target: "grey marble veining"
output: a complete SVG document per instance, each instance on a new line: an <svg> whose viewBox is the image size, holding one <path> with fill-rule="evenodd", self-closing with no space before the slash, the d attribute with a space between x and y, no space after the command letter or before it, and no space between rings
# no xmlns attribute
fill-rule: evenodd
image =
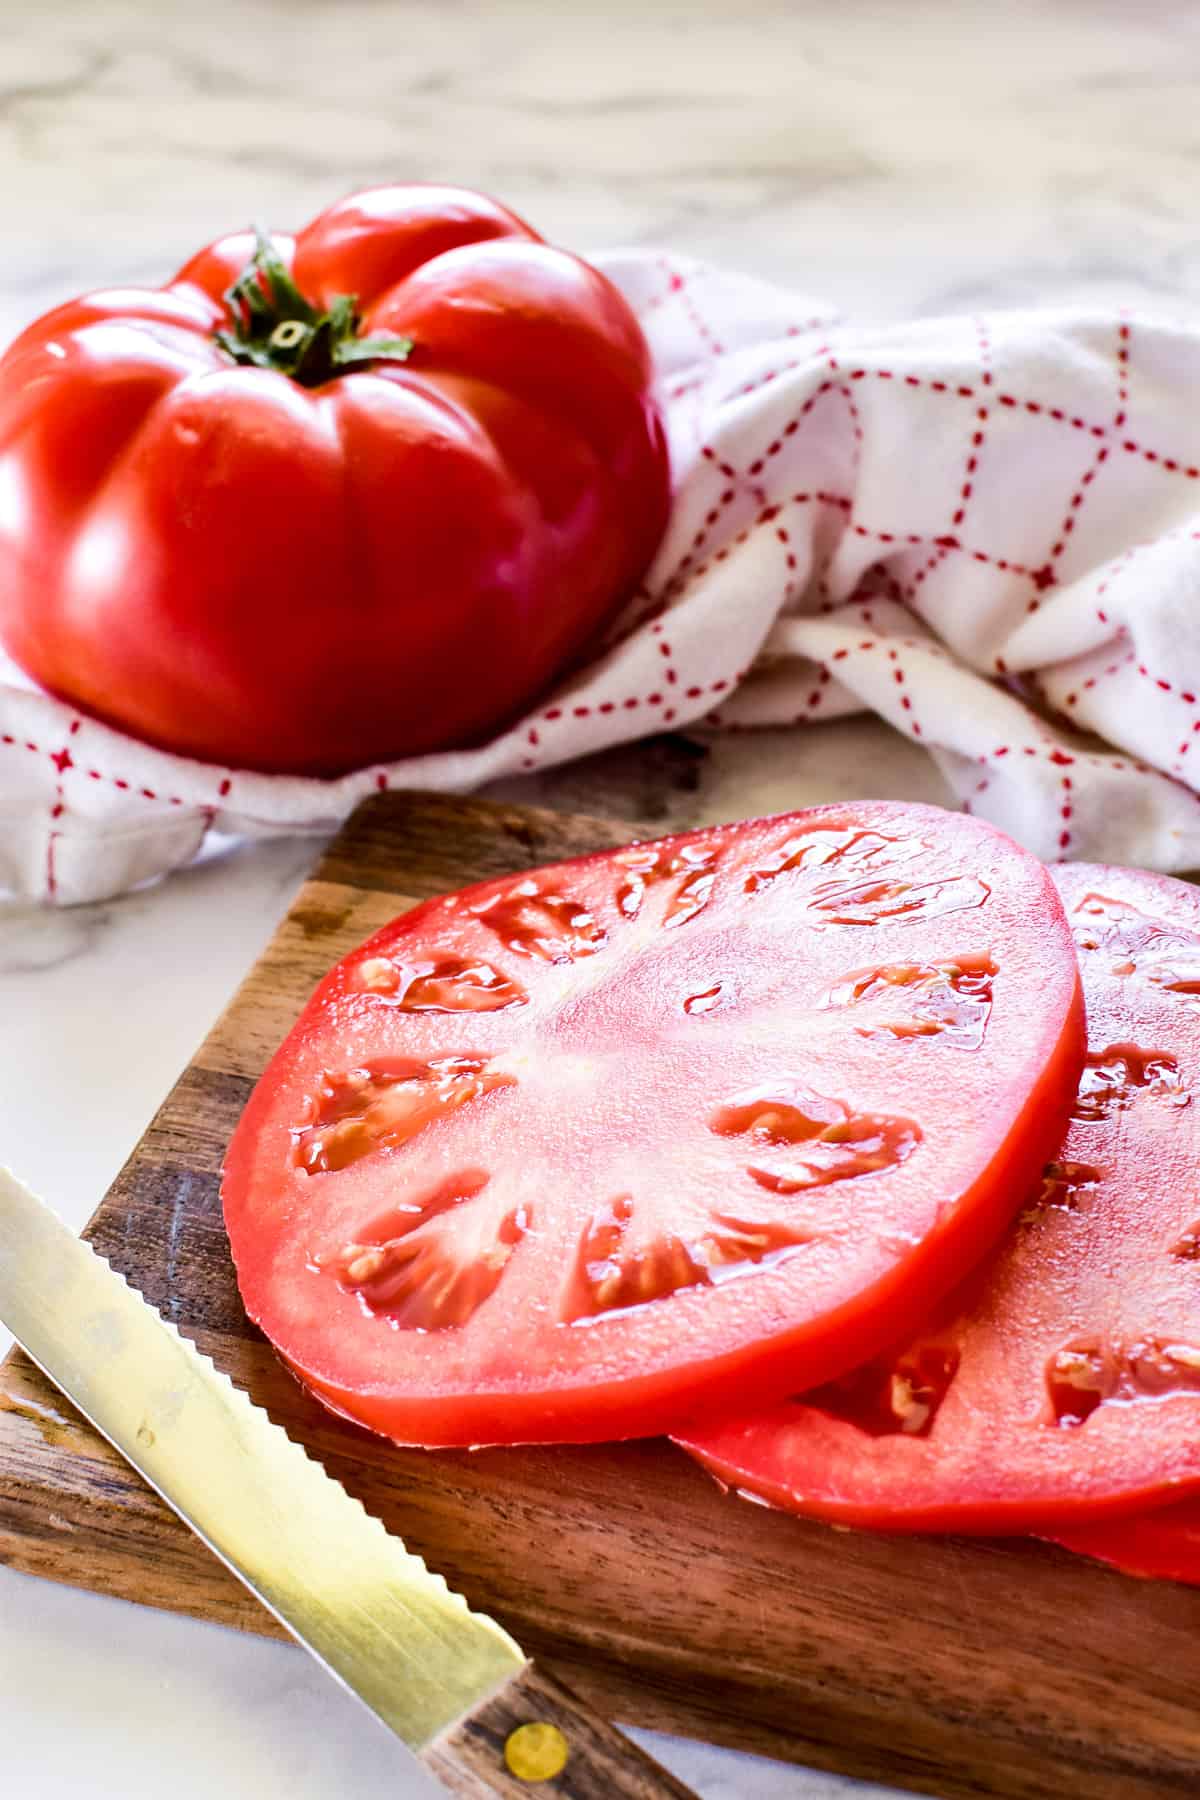
<svg viewBox="0 0 1200 1800"><path fill-rule="evenodd" d="M403 176L490 185L544 230L572 244L665 243L748 265L870 316L1075 296L1173 299L1189 291L1200 259L1193 201L1200 14L1183 0L1032 1L915 0L907 5L846 0L756 0L734 7L698 0L449 0L183 6L176 0L63 0L41 15L7 0L0 7L0 168L4 169L5 254L0 272L0 328L87 282L158 278L204 237L254 217L292 224L354 184Z"/></svg>
<svg viewBox="0 0 1200 1800"><path fill-rule="evenodd" d="M37 311L86 287L161 279L208 237L254 219L291 226L354 185L410 177L490 187L546 233L576 247L661 243L787 281L864 320L1061 299L1189 304L1200 283L1195 174L1200 135L1200 10L1182 0L1013 0L1001 7L978 0L744 0L737 6L673 0L295 0L291 2L64 0L41 10L0 0L0 341ZM345 1701L296 1653L0 1573L0 1698L5 1790L17 1800L200 1800L218 1791L232 1800L406 1799L419 1791ZM59 915L0 905L0 1153L80 1223L267 935L314 853L311 841L242 850L114 904ZM873 723L851 722L810 732L668 742L618 752L499 791L668 827L858 793L941 798L939 778L920 752ZM852 1785L676 1742L660 1753L709 1800L848 1800Z"/></svg>

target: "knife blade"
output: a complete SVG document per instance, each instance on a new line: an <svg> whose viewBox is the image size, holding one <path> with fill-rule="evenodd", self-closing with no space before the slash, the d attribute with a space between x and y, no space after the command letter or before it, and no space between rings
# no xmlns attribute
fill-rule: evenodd
<svg viewBox="0 0 1200 1800"><path fill-rule="evenodd" d="M0 1318L30 1357L178 1515L322 1665L422 1759L452 1793L526 1795L531 1780L548 1800L696 1798L527 1658L506 1630L469 1605L377 1520L10 1172L0 1167Z"/></svg>

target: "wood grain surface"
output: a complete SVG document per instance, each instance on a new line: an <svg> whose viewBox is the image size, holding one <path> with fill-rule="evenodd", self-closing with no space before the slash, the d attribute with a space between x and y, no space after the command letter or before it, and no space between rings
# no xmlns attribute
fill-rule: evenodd
<svg viewBox="0 0 1200 1800"><path fill-rule="evenodd" d="M479 878L601 848L629 834L616 822L433 796L381 796L361 809L333 844L245 983L160 1110L88 1228L94 1244L373 1511L588 1700L611 1716L943 1796L1149 1800L1200 1793L1200 1590L1134 1581L1051 1548L1029 1543L856 1535L774 1514L728 1495L666 1443L431 1454L394 1449L323 1412L289 1377L242 1314L222 1229L218 1187L223 1148L255 1079L328 964L410 902ZM271 1620L18 1353L0 1371L0 1559L22 1570L247 1629L274 1632Z"/></svg>

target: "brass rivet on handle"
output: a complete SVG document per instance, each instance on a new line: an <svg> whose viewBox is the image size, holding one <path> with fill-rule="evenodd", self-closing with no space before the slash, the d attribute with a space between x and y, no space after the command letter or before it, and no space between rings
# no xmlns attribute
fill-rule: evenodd
<svg viewBox="0 0 1200 1800"><path fill-rule="evenodd" d="M506 1764L511 1773L521 1781L540 1782L553 1779L561 1773L568 1760L569 1748L567 1738L557 1726L544 1722L530 1722L514 1729L506 1740L504 1754Z"/></svg>

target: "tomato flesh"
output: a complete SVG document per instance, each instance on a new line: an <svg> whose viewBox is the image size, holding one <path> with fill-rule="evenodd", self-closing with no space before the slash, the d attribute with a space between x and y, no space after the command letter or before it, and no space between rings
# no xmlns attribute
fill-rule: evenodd
<svg viewBox="0 0 1200 1800"><path fill-rule="evenodd" d="M1139 1507L1200 1479L1200 1110L1193 1097L1200 1057L1200 894L1182 882L1138 872L1076 865L1054 871L1077 941L1088 1014L1090 1047L1065 1139L996 1261L976 1273L933 1315L919 1336L819 1391L749 1417L683 1433L684 1442L723 1480L785 1507L849 1523L888 1528L1020 1531Z"/></svg>
<svg viewBox="0 0 1200 1800"><path fill-rule="evenodd" d="M831 1379L919 1316L995 1239L1061 1131L1083 1056L1080 998L1069 929L1042 866L989 826L931 808L863 804L725 826L498 880L427 904L394 922L330 972L258 1086L230 1147L223 1190L226 1218L245 1305L304 1382L333 1407L399 1441L435 1444L593 1439L660 1432L699 1396L780 1395L795 1382Z"/></svg>

